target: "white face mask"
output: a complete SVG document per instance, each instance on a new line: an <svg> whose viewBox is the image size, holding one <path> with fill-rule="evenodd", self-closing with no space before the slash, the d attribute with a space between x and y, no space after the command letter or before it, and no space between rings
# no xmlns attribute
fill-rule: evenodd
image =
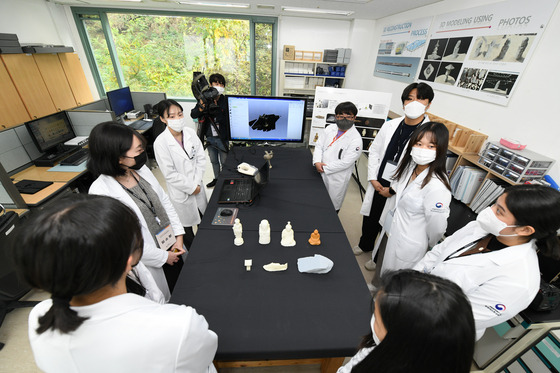
<svg viewBox="0 0 560 373"><path fill-rule="evenodd" d="M167 119L167 126L173 130L177 132L182 132L182 131L186 124L186 118L182 117L184 118L174 119Z"/></svg>
<svg viewBox="0 0 560 373"><path fill-rule="evenodd" d="M508 225L497 217L491 207L489 206L479 213L476 219L482 229L487 232L495 236L509 237L517 236L517 234L505 235L499 233L504 229L510 227L517 227L517 225Z"/></svg>
<svg viewBox="0 0 560 373"><path fill-rule="evenodd" d="M224 93L225 89L224 87L218 86L213 87L216 88L216 89L221 96Z"/></svg>
<svg viewBox="0 0 560 373"><path fill-rule="evenodd" d="M404 110L406 117L407 117L411 119L416 119L423 115L424 114L426 110L426 106L421 103L417 101L413 101L404 106Z"/></svg>
<svg viewBox="0 0 560 373"><path fill-rule="evenodd" d="M433 162L436 158L436 150L430 149L421 148L417 147L413 147L411 151L411 156L414 162L418 165L425 165Z"/></svg>
<svg viewBox="0 0 560 373"><path fill-rule="evenodd" d="M375 320L375 316L373 313L372 316L370 324L373 337L373 340L378 347L381 341L380 340L376 334L374 328Z"/></svg>

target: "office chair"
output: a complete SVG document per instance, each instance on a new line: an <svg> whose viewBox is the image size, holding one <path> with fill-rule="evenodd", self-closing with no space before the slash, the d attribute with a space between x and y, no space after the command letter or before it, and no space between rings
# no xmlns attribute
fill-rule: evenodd
<svg viewBox="0 0 560 373"><path fill-rule="evenodd" d="M7 313L17 308L32 307L40 302L34 301L20 301L18 300L30 291L31 287L24 282L17 276L14 264L10 254L10 242L13 237L16 226L21 223L18 214L11 212L7 212L0 216L0 328ZM4 343L0 343L0 350L4 347Z"/></svg>

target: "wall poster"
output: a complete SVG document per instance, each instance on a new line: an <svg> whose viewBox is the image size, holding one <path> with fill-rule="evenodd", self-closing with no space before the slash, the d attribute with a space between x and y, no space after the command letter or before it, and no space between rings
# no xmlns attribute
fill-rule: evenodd
<svg viewBox="0 0 560 373"><path fill-rule="evenodd" d="M373 140L381 127L385 122L388 115L392 94L379 92L359 90L324 87L317 87L315 93L315 98L314 102L309 141L309 145L315 145L319 136L326 127L330 125L336 125L335 114L335 109L338 104L342 102L349 101L355 104L358 109L358 113L355 122L355 127L361 135L363 140L363 151L367 152L370 144Z"/></svg>
<svg viewBox="0 0 560 373"><path fill-rule="evenodd" d="M418 79L426 81L435 89L503 105L507 105L518 80L526 66L558 1L559 0L537 0L529 2L508 1L437 16L434 21L419 73Z"/></svg>
<svg viewBox="0 0 560 373"><path fill-rule="evenodd" d="M432 17L428 17L398 24L388 25L384 27L379 46L374 72L374 76L410 83L414 81L421 60L423 55Z"/></svg>

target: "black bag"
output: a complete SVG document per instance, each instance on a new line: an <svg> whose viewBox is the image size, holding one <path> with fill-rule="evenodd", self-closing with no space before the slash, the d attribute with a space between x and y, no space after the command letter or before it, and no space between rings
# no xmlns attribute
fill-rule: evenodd
<svg viewBox="0 0 560 373"><path fill-rule="evenodd" d="M535 311L551 311L556 309L560 304L560 289L553 285L541 280L540 288L535 298L530 305L529 308Z"/></svg>

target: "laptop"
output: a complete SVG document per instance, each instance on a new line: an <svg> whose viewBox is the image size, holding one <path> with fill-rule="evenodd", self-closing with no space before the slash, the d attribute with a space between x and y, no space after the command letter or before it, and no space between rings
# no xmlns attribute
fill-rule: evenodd
<svg viewBox="0 0 560 373"><path fill-rule="evenodd" d="M255 175L249 178L233 178L225 179L219 196L218 203L252 203L260 191L269 181L269 166L268 162L265 162Z"/></svg>

